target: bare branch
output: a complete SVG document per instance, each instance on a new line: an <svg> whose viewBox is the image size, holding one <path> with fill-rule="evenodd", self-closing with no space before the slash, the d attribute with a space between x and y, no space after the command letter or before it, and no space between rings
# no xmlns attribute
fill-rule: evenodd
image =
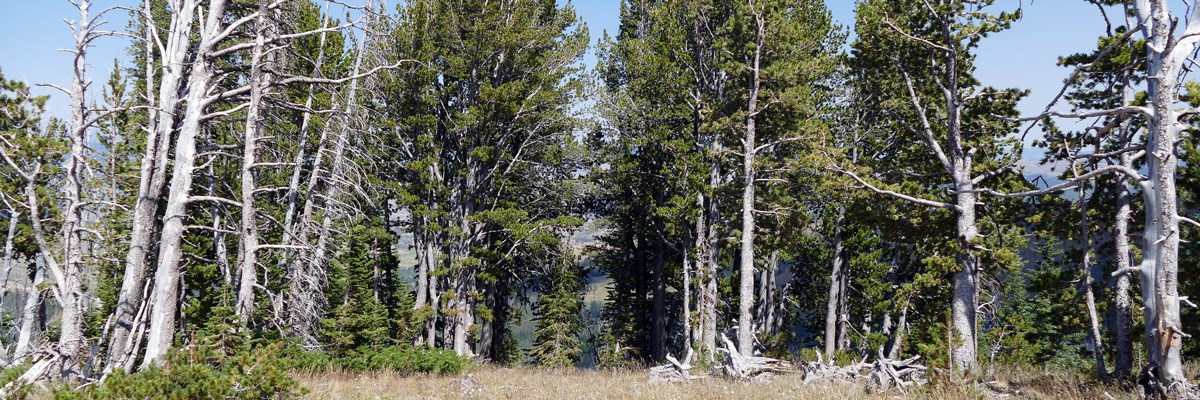
<svg viewBox="0 0 1200 400"><path fill-rule="evenodd" d="M958 205L920 198L885 189L881 189L865 181L854 173L836 166L830 168L835 171L849 176L860 184L877 193L897 198L914 203L934 207L954 210L958 211Z"/></svg>

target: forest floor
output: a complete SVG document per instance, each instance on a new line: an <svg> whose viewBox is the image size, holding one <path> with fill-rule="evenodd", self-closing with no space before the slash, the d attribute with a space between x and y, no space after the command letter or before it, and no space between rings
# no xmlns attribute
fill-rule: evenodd
<svg viewBox="0 0 1200 400"><path fill-rule="evenodd" d="M454 398L507 399L769 399L791 398L819 400L848 399L1137 399L1137 393L1129 389L1101 385L1083 376L1041 371L1005 371L996 373L984 383L966 387L936 382L907 394L873 395L866 392L863 384L804 383L803 373L777 376L769 383L742 383L719 378L698 380L687 383L649 383L646 371L543 370L482 367L467 374L452 376L401 376L393 374L355 374L339 373L301 374L297 376L309 392L306 398L316 400L362 399L431 399Z"/></svg>

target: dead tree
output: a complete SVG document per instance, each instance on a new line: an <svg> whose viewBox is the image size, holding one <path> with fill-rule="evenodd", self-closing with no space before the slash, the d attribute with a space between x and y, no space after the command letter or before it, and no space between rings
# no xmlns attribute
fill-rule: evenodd
<svg viewBox="0 0 1200 400"><path fill-rule="evenodd" d="M147 118L146 125L146 150L141 160L137 200L133 208L129 249L125 258L125 267L121 287L112 319L114 323L108 342L108 358L104 370L106 374L118 369L128 372L133 370L138 331L145 329L144 310L149 304L143 293L147 287L146 278L159 206L165 181L171 134L178 114L178 99L187 62L187 55L191 44L192 26L197 6L194 0L183 0L169 3L173 6L165 45L158 39L160 35L153 17L152 2L145 0L141 11L142 23L145 35L142 39L145 61ZM161 79L155 82L155 59L161 63Z"/></svg>
<svg viewBox="0 0 1200 400"><path fill-rule="evenodd" d="M263 124L264 94L271 76L266 72L264 56L267 51L267 40L272 30L273 21L269 18L268 0L260 0L255 25L254 46L252 51L249 77L250 95L245 122L241 172L241 227L240 234L242 252L238 269L238 288L235 312L240 322L243 326L248 324L255 305L256 269L260 247L255 203L255 196L258 189L255 170L258 166L258 147Z"/></svg>
<svg viewBox="0 0 1200 400"><path fill-rule="evenodd" d="M179 298L180 273L179 268L188 202L196 201L190 193L192 188L198 135L209 104L215 100L209 93L213 72L213 57L218 43L230 35L234 26L226 27L225 19L226 0L212 0L203 14L205 21L198 37L195 57L191 65L187 85L186 105L181 126L174 142L175 155L160 237L158 258L150 310L150 323L143 362L143 366L159 363L163 360L174 339ZM197 3L184 0L181 6L196 11ZM246 24L244 19L233 24Z"/></svg>
<svg viewBox="0 0 1200 400"><path fill-rule="evenodd" d="M79 12L79 21L68 22L74 36L74 48L66 51L73 55L73 75L70 89L50 84L43 84L67 94L70 99L72 114L67 130L68 153L65 161L62 238L55 242L49 239L43 223L43 201L38 192L41 182L44 164L35 161L27 170L13 157L16 150L8 140L0 153L4 160L24 181L23 202L29 212L31 229L40 258L53 279L51 291L60 307L60 332L58 342L54 347L39 350L46 355L38 360L18 380L30 382L49 375L70 379L76 379L81 372L78 368L86 346L84 323L88 302L84 289L84 252L82 235L93 231L84 226L84 209L87 204L84 197L87 132L101 117L94 116L87 103L87 90L91 83L87 75L87 50L95 40L115 33L98 30L105 23L98 20L112 8L91 15L89 0L72 2Z"/></svg>

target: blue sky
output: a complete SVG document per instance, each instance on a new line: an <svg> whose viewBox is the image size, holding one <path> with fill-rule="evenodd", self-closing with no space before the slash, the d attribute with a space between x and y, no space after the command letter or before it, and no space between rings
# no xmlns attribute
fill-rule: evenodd
<svg viewBox="0 0 1200 400"><path fill-rule="evenodd" d="M1012 10L1023 6L1025 16L1009 30L985 39L978 52L977 75L987 86L1029 88L1033 93L1020 104L1024 113L1038 113L1058 90L1069 71L1055 66L1058 57L1069 53L1086 51L1094 47L1095 40L1104 30L1103 21L1095 7L1082 0L998 0L994 10ZM66 84L70 78L70 55L57 50L71 46L71 34L63 19L78 19L77 11L65 0L0 0L0 47L0 69L7 78L23 80L32 84L43 82ZM614 35L618 25L619 0L574 0L578 16L585 20L594 39L599 38L604 30ZM123 57L128 40L120 38L104 38L90 50L91 76L98 88L107 78L114 58ZM827 0L828 5L836 20L849 27L853 22L854 0ZM63 116L69 111L63 96L41 87L37 93L54 95L50 107L53 114ZM140 0L94 0L93 11L112 6L139 6ZM125 29L127 16L123 12L109 13L109 29ZM1029 153L1026 158L1037 156Z"/></svg>

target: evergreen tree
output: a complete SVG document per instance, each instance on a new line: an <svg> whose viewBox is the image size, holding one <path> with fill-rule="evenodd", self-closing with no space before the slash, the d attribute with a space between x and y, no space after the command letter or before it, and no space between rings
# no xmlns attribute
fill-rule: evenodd
<svg viewBox="0 0 1200 400"><path fill-rule="evenodd" d="M583 300L581 272L570 248L564 246L560 251L560 262L550 266L542 279L540 294L534 308L534 317L536 324L534 343L529 355L531 362L538 366L554 368L565 368L574 366L579 360L582 352L582 343L578 336L582 333L581 315Z"/></svg>

